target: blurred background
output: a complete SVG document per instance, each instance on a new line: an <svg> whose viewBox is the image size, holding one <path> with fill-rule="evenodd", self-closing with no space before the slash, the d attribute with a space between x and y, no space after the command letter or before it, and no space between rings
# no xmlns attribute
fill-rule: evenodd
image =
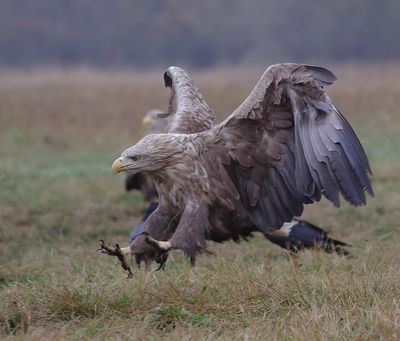
<svg viewBox="0 0 400 341"><path fill-rule="evenodd" d="M0 337L25 334L32 339L65 339L118 338L157 339L169 332L170 339L185 339L194 330L195 339L214 339L216 335L244 339L244 325L251 339L264 339L267 332L274 339L316 340L333 339L400 339L399 303L400 257L398 246L400 242L400 0L251 0L189 1L167 0L0 0L0 303ZM294 267L283 251L257 236L247 243L209 244L215 256L199 258L196 270L192 270L181 253L173 253L165 275L142 271L129 283L119 280L125 276L113 260L97 255L98 239L126 244L132 226L140 219L146 204L139 193L124 193L123 176L111 175L111 163L125 148L134 144L146 131L141 122L144 114L152 108L166 109L169 92L163 85L163 72L170 64L184 67L198 84L205 98L221 120L230 114L247 96L265 68L274 62L316 63L330 69L338 76L338 81L326 90L352 125L363 144L372 166L375 198L368 198L367 206L356 209L345 204L337 211L325 200L306 208L303 218L325 228L334 237L351 243L355 257L350 260L307 252L299 258L302 268Z"/></svg>
<svg viewBox="0 0 400 341"><path fill-rule="evenodd" d="M400 31L400 3L396 0L340 0L334 1L298 0L220 0L189 1L169 0L57 0L3 0L0 4L0 63L1 67L64 66L122 67L147 68L176 64L194 67L207 67L225 64L271 63L278 61L301 61L305 62L328 61L382 61L395 60L400 57L400 46L397 35Z"/></svg>

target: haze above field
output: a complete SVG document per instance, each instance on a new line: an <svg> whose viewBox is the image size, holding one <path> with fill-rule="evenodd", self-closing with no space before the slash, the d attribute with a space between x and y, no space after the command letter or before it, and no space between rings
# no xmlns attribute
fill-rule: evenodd
<svg viewBox="0 0 400 341"><path fill-rule="evenodd" d="M191 2L169 0L161 1L115 0L59 0L13 0L0 2L0 66L5 67L56 65L82 65L116 67L127 66L151 68L155 66L164 67L171 64L188 65L197 67L256 62L265 65L279 61L309 62L354 60L359 61L385 61L400 58L400 44L396 43L396 33L400 31L400 2L396 0L319 1L311 0L286 0L216 1L210 0Z"/></svg>

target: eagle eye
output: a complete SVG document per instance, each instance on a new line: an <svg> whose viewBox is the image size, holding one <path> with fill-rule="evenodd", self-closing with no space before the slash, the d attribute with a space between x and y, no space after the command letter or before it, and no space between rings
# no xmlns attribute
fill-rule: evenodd
<svg viewBox="0 0 400 341"><path fill-rule="evenodd" d="M136 155L135 155L130 158L134 161L137 161L138 160L138 156Z"/></svg>

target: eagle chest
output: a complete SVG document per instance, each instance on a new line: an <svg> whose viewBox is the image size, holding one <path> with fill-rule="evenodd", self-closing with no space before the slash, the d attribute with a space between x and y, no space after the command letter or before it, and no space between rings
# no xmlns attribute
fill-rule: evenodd
<svg viewBox="0 0 400 341"><path fill-rule="evenodd" d="M183 168L178 164L173 169L169 169L165 177L157 179L156 184L157 189L161 198L168 198L169 202L164 203L177 207L184 207L189 200L198 199L207 195L210 189L208 175L204 167L199 162L195 162L190 165L192 166Z"/></svg>

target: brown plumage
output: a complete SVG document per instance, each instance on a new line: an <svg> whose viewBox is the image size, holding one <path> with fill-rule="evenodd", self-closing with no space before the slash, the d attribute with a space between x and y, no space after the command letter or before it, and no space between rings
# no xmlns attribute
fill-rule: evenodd
<svg viewBox="0 0 400 341"><path fill-rule="evenodd" d="M142 235L138 236L123 252L135 255L137 262L148 260L165 261L164 252L173 249L182 249L194 262L196 254L206 249L206 240L222 241L244 237L256 230L266 233L280 228L284 222L290 222L294 216L300 216L304 205L320 200L323 194L336 206L340 206L339 193L351 204L357 206L365 204L365 191L373 195L368 176L371 172L366 156L359 141L351 127L323 90L323 86L333 83L335 76L327 69L296 64L276 64L266 70L246 100L222 123L214 126L215 116L205 106L198 89L188 85L190 80L181 68L170 67L164 75L165 85L172 88L169 109L165 115L168 121L168 133L144 136L137 144L123 152L113 165L113 172L128 171L146 173L155 183L160 199L159 207L146 221Z"/></svg>

